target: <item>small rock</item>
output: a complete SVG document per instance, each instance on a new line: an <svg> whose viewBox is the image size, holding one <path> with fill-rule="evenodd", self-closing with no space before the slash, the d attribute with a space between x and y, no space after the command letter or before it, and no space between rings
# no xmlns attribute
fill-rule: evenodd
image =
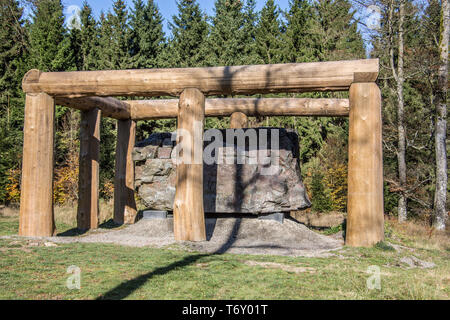
<svg viewBox="0 0 450 320"><path fill-rule="evenodd" d="M421 260L414 256L410 256L408 257L404 257L400 259L400 262L406 264L411 268L432 268L436 266L433 262L429 262Z"/></svg>
<svg viewBox="0 0 450 320"><path fill-rule="evenodd" d="M167 147L163 147L158 149L158 158L161 159L169 159L171 158L172 148Z"/></svg>
<svg viewBox="0 0 450 320"><path fill-rule="evenodd" d="M44 246L47 247L57 247L58 245L54 243L50 242L48 242L44 243Z"/></svg>

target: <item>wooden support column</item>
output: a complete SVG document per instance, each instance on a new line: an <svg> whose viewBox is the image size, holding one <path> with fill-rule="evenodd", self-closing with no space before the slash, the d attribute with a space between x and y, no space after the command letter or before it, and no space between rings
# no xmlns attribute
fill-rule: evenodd
<svg viewBox="0 0 450 320"><path fill-rule="evenodd" d="M244 113L240 112L235 112L231 115L230 122L230 128L233 129L247 128L248 126L248 119L246 115Z"/></svg>
<svg viewBox="0 0 450 320"><path fill-rule="evenodd" d="M97 108L90 110L81 112L80 137L79 179L79 193L77 213L77 227L81 230L98 229L99 201L99 169L100 147L100 129L101 111Z"/></svg>
<svg viewBox="0 0 450 320"><path fill-rule="evenodd" d="M348 179L348 212L346 238L346 244L350 246L371 246L384 240L383 170L382 147L381 93L376 83L353 83L350 88L349 148Z"/></svg>
<svg viewBox="0 0 450 320"><path fill-rule="evenodd" d="M43 237L54 235L55 231L53 208L53 175L54 153L54 99L45 93L39 93L37 94L27 94L26 98L24 132L22 174L20 212L19 235Z"/></svg>
<svg viewBox="0 0 450 320"><path fill-rule="evenodd" d="M179 241L206 241L206 236L203 201L203 136L205 105L205 98L202 92L197 89L189 88L183 91L180 97L178 115L177 145L179 152L179 157L177 163L177 169L176 192L174 204L174 229L175 239Z"/></svg>
<svg viewBox="0 0 450 320"><path fill-rule="evenodd" d="M137 212L134 194L134 163L132 159L132 152L135 144L136 122L132 120L118 120L118 126L116 152L115 165L114 198L114 221L119 224L133 224L135 221Z"/></svg>

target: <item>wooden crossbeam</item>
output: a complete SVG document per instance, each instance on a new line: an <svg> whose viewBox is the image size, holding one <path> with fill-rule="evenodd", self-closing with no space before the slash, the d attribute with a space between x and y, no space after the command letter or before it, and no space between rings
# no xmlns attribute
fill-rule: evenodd
<svg viewBox="0 0 450 320"><path fill-rule="evenodd" d="M55 104L69 107L83 111L88 111L96 108L100 109L103 117L108 117L120 120L130 119L131 116L129 104L125 101L121 101L117 99L109 97L83 97L77 98L57 97L55 100Z"/></svg>
<svg viewBox="0 0 450 320"><path fill-rule="evenodd" d="M323 99L301 98L228 98L226 99L206 99L205 106L205 116L229 116L236 112L241 112L248 116L333 116L340 117L349 115L349 99ZM177 117L178 107L178 99L170 99L166 100L144 100L128 101L130 107L131 119L138 120L173 118Z"/></svg>
<svg viewBox="0 0 450 320"><path fill-rule="evenodd" d="M179 96L185 88L197 88L205 95L244 94L287 92L336 91L348 90L352 82L373 82L378 78L379 66L378 59L364 59L358 60L262 65L196 68L149 69L129 70L87 71L61 72L41 72L37 70L30 70L24 77L22 86L25 93L35 93L44 92L52 96L78 97L83 96Z"/></svg>

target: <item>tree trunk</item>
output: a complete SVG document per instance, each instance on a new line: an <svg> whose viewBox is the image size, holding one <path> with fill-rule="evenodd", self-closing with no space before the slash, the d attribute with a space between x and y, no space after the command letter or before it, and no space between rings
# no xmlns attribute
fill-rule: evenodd
<svg viewBox="0 0 450 320"><path fill-rule="evenodd" d="M394 1L391 1L389 14L390 34L390 59L392 71L397 85L397 97L398 101L397 108L398 149L397 153L399 184L401 189L398 204L398 222L404 222L407 218L407 200L405 192L406 188L406 132L404 122L404 98L403 94L404 74L404 46L403 39L404 33L403 26L405 13L404 12L404 2L401 0L399 7L398 45L398 58L397 71L395 71L393 41L394 32L392 27L393 21Z"/></svg>
<svg viewBox="0 0 450 320"><path fill-rule="evenodd" d="M438 76L438 91L436 99L436 132L435 139L436 161L436 187L434 203L435 211L435 215L433 224L436 229L441 230L445 229L448 217L446 207L447 185L448 180L447 173L447 157L446 146L447 120L447 104L448 70L448 53L450 24L449 9L449 5L448 0L442 0L441 14L440 43L439 49L440 55L440 64Z"/></svg>

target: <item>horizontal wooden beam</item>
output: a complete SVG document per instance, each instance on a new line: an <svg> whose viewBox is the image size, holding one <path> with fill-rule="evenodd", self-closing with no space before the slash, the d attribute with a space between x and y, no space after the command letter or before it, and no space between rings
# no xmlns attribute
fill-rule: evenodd
<svg viewBox="0 0 450 320"><path fill-rule="evenodd" d="M130 111L130 107L128 103L114 98L106 97L87 97L75 98L57 97L55 100L55 104L65 106L84 111L88 111L97 108L101 110L102 116L106 117L110 117L115 119L122 120L130 119L131 115Z"/></svg>
<svg viewBox="0 0 450 320"><path fill-rule="evenodd" d="M378 59L359 60L263 65L196 68L151 69L131 70L87 71L63 72L41 72L37 70L30 70L23 79L23 90L27 93L45 92L52 96L80 97L81 96L179 96L185 88L198 88L204 95L218 95L318 91L339 91L348 90L351 84L355 82L373 82L378 78L379 66Z"/></svg>
<svg viewBox="0 0 450 320"><path fill-rule="evenodd" d="M205 108L205 116L229 116L236 112L241 112L248 116L329 116L340 117L349 115L349 99L322 99L300 98L228 98L226 99L206 99ZM140 120L173 118L177 117L178 109L178 99L170 99L168 100L151 100L127 101L130 106L131 118L134 120Z"/></svg>

